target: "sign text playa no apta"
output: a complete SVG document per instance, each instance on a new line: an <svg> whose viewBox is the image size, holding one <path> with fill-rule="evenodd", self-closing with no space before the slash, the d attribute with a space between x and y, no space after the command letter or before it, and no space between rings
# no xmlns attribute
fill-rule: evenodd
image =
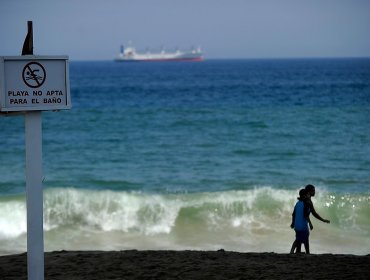
<svg viewBox="0 0 370 280"><path fill-rule="evenodd" d="M54 110L71 109L71 103L69 85L69 65L67 56L10 56L6 57L0 57L0 111L4 112L21 111L37 111Z"/></svg>

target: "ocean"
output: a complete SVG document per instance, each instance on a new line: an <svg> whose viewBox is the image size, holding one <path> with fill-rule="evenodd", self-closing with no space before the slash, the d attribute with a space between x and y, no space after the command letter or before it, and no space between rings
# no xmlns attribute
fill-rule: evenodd
<svg viewBox="0 0 370 280"><path fill-rule="evenodd" d="M350 59L289 59L207 60L203 62L140 63L94 62L70 62L71 111L43 112L44 250L115 250L138 249L209 250L221 249L245 252L267 252L288 253L295 236L290 224L299 189L308 184L316 185L316 195L312 198L316 211L332 223L326 224L311 217L314 227L310 235L311 253L370 254L370 58ZM27 251L26 229L24 116L0 117L0 255Z"/></svg>

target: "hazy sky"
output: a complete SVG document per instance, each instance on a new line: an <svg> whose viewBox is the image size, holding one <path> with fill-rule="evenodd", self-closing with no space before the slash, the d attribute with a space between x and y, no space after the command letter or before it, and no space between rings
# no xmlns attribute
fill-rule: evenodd
<svg viewBox="0 0 370 280"><path fill-rule="evenodd" d="M20 0L0 0L0 56L9 55L20 55L27 28L27 20L32 20L34 29L34 53L39 55L68 54L71 60L109 60L118 54L120 44L127 44L131 40L138 50L149 48L159 49L162 45L169 49L201 46L207 58L274 58L297 57L370 57L370 0L181 0Z"/></svg>

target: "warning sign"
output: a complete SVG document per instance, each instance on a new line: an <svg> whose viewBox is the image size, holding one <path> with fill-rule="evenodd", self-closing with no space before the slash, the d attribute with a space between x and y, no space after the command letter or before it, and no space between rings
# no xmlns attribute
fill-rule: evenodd
<svg viewBox="0 0 370 280"><path fill-rule="evenodd" d="M69 80L68 57L64 56L19 56L15 57L0 57L0 111L19 111L42 110L53 110L70 109L71 105L69 87Z"/></svg>

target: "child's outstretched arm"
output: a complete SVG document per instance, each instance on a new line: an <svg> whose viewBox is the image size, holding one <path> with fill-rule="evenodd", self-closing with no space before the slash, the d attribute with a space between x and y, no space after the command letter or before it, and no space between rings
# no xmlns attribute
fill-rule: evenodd
<svg viewBox="0 0 370 280"><path fill-rule="evenodd" d="M313 204L311 200L308 200L307 202L309 206L310 210L314 217L321 221L326 223L330 223L330 220L324 219L315 211Z"/></svg>

